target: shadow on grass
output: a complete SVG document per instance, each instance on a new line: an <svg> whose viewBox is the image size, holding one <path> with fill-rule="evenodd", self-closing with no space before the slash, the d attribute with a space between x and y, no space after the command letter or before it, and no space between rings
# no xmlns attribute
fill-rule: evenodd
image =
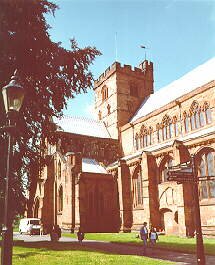
<svg viewBox="0 0 215 265"><path fill-rule="evenodd" d="M39 251L30 251L32 252L21 253L17 254L19 253L13 254L13 256L21 258L26 258L38 255L41 255L41 252Z"/></svg>
<svg viewBox="0 0 215 265"><path fill-rule="evenodd" d="M177 255L174 253L161 251L155 248L151 248L147 250L146 254L143 253L143 247L129 246L124 244L124 247L122 244L106 242L94 242L86 241L81 244L77 242L58 242L54 243L49 241L31 242L15 241L14 246L22 247L27 248L35 248L37 250L24 253L17 253L13 255L18 257L23 258L42 254L47 255L51 255L51 253L47 253L48 250L53 251L81 251L96 252L105 254L122 255L145 256L149 257L168 261L179 262L186 262L183 264L191 265L195 264L195 255L190 255L183 253L177 253ZM208 264L215 264L215 256L213 262Z"/></svg>

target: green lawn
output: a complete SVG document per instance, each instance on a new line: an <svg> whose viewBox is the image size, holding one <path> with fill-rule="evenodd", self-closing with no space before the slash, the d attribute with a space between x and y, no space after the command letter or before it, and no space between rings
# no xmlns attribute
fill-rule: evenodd
<svg viewBox="0 0 215 265"><path fill-rule="evenodd" d="M32 265L36 264L49 265L57 265L61 264L65 265L69 264L76 265L81 265L85 264L90 265L117 265L121 264L132 265L158 265L156 264L162 265L175 264L171 262L157 260L145 257L138 256L122 255L107 254L105 253L97 252L85 249L81 250L80 249L66 250L52 250L45 248L32 248L20 247L16 246L14 249L13 261L13 265Z"/></svg>
<svg viewBox="0 0 215 265"><path fill-rule="evenodd" d="M161 235L163 236L159 236L159 240L157 243L157 247L166 249L170 249L176 251L190 253L195 253L196 249L196 240L193 238L183 238L175 236L171 236ZM106 241L122 243L130 243L139 245L143 243L140 239L136 238L137 233L89 233L85 235L85 239L94 240ZM215 255L215 239L210 239L206 238L204 239L205 253L211 255ZM74 234L64 234L64 236L76 237L76 235Z"/></svg>

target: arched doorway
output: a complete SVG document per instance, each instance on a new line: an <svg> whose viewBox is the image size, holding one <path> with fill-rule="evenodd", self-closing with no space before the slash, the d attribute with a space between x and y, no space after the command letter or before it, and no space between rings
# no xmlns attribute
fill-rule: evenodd
<svg viewBox="0 0 215 265"><path fill-rule="evenodd" d="M164 229L166 234L177 234L178 232L178 212L170 209L168 208L162 208L161 210L160 208L161 222L161 228Z"/></svg>

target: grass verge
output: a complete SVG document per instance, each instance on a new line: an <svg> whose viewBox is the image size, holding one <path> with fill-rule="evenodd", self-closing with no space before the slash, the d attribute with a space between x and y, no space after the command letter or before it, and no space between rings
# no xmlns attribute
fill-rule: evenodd
<svg viewBox="0 0 215 265"><path fill-rule="evenodd" d="M189 253L195 253L196 251L196 242L195 238L183 238L175 236L173 236L161 235L160 237L159 235L159 240L157 243L156 247L161 248L167 250ZM118 243L128 244L142 245L142 241L138 238L136 238L137 233L88 233L85 235L85 239L91 240L106 241ZM205 254L210 255L215 255L215 239L213 239L205 238L204 240ZM64 236L71 237L75 238L77 236L74 234L69 234L65 233Z"/></svg>
<svg viewBox="0 0 215 265"><path fill-rule="evenodd" d="M14 247L13 261L13 265L32 265L36 264L51 265L57 265L62 264L66 265L70 264L75 265L81 265L85 264L90 265L117 265L121 264L132 265L166 265L175 264L175 263L139 256L124 255L108 254L94 251L86 249L82 250L83 249L63 250L52 250L44 248L36 248L18 247Z"/></svg>

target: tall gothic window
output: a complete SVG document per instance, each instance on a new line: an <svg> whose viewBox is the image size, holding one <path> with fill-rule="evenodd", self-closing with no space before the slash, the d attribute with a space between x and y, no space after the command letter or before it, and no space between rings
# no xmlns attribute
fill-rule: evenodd
<svg viewBox="0 0 215 265"><path fill-rule="evenodd" d="M139 137L138 133L136 133L135 138L135 145L137 151L139 148Z"/></svg>
<svg viewBox="0 0 215 265"><path fill-rule="evenodd" d="M101 120L102 118L102 114L100 110L99 109L98 115L98 119Z"/></svg>
<svg viewBox="0 0 215 265"><path fill-rule="evenodd" d="M200 115L200 126L202 127L206 125L206 117L204 109L201 108L199 115Z"/></svg>
<svg viewBox="0 0 215 265"><path fill-rule="evenodd" d="M207 102L205 102L203 106L203 108L205 112L206 123L208 124L212 122L212 114L210 106L209 108L209 103Z"/></svg>
<svg viewBox="0 0 215 265"><path fill-rule="evenodd" d="M187 113L186 110L183 114L184 124L185 133L189 132L189 118Z"/></svg>
<svg viewBox="0 0 215 265"><path fill-rule="evenodd" d="M139 148L142 148L143 146L143 133L144 132L140 131L139 138Z"/></svg>
<svg viewBox="0 0 215 265"><path fill-rule="evenodd" d="M106 100L108 97L108 88L105 84L102 88L101 92L102 96L102 101Z"/></svg>
<svg viewBox="0 0 215 265"><path fill-rule="evenodd" d="M153 134L153 129L150 125L149 130L149 145L152 145L153 143L152 132Z"/></svg>
<svg viewBox="0 0 215 265"><path fill-rule="evenodd" d="M108 103L107 108L108 115L110 115L111 111L111 107Z"/></svg>
<svg viewBox="0 0 215 265"><path fill-rule="evenodd" d="M197 101L193 101L193 102L190 108L190 116L191 130L198 129L200 126L200 110L199 105Z"/></svg>
<svg viewBox="0 0 215 265"><path fill-rule="evenodd" d="M168 158L170 159L164 164L162 166L160 170L160 182L159 180L160 184L162 182L166 182L168 177L167 172L168 172L168 168L171 167L172 167L173 163L173 162L172 158Z"/></svg>
<svg viewBox="0 0 215 265"><path fill-rule="evenodd" d="M141 129L141 143L142 141L141 147L145 147L148 146L148 132L145 126L143 125Z"/></svg>
<svg viewBox="0 0 215 265"><path fill-rule="evenodd" d="M176 116L173 116L172 121L173 123L173 127L174 135L177 136L179 135L179 126L178 121Z"/></svg>
<svg viewBox="0 0 215 265"><path fill-rule="evenodd" d="M132 179L133 183L133 207L135 208L139 206L142 206L143 204L143 197L142 178L141 174L140 167L136 170L135 171Z"/></svg>
<svg viewBox="0 0 215 265"><path fill-rule="evenodd" d="M208 153L203 155L200 162L198 170L199 174L199 176L215 176L215 152L210 152ZM202 199L215 198L215 180L210 180L212 181L201 181L199 185L200 199Z"/></svg>
<svg viewBox="0 0 215 265"><path fill-rule="evenodd" d="M61 176L61 162L59 160L58 165L58 177L60 180Z"/></svg>
<svg viewBox="0 0 215 265"><path fill-rule="evenodd" d="M157 133L157 137L158 143L160 142L162 138L161 137L161 130L160 125L158 122L156 126Z"/></svg>
<svg viewBox="0 0 215 265"><path fill-rule="evenodd" d="M63 189L61 185L58 192L58 212L62 212L63 210Z"/></svg>
<svg viewBox="0 0 215 265"><path fill-rule="evenodd" d="M162 136L163 140L169 139L171 136L171 125L170 127L171 121L168 115L165 115L162 120Z"/></svg>

